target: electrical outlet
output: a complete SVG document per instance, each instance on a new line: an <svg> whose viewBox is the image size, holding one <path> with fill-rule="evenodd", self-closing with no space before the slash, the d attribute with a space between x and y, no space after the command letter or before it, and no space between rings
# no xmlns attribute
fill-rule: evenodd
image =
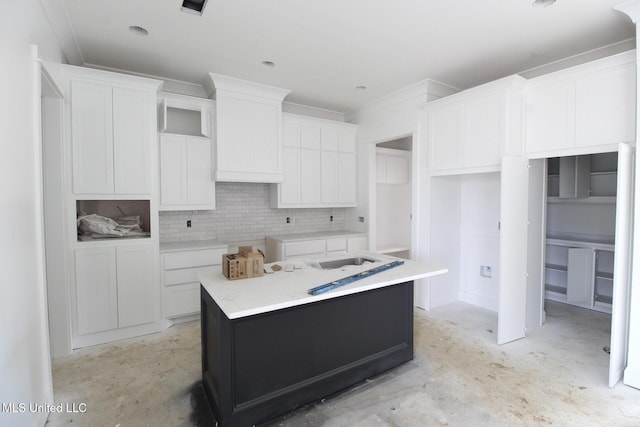
<svg viewBox="0 0 640 427"><path fill-rule="evenodd" d="M286 217L286 223L289 224L291 223L291 219L290 217Z"/></svg>
<svg viewBox="0 0 640 427"><path fill-rule="evenodd" d="M333 222L334 220L334 219L333 215L330 215L330 222Z"/></svg>
<svg viewBox="0 0 640 427"><path fill-rule="evenodd" d="M191 220L187 220L186 224L187 228L191 228L192 224Z"/></svg>
<svg viewBox="0 0 640 427"><path fill-rule="evenodd" d="M480 274L482 277L491 278L492 276L492 270L491 266L485 265L481 265L480 268Z"/></svg>
<svg viewBox="0 0 640 427"><path fill-rule="evenodd" d="M364 216L360 216L359 215L358 220L360 223L364 223L365 222L365 218Z"/></svg>

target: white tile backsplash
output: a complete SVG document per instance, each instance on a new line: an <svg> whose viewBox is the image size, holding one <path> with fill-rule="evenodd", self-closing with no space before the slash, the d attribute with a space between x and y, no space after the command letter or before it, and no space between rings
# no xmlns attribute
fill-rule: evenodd
<svg viewBox="0 0 640 427"><path fill-rule="evenodd" d="M218 239L224 242L235 242L261 240L267 235L289 233L340 230L345 228L345 208L299 209L271 209L270 204L270 184L238 183L216 183L216 211L191 211L159 212L160 242L169 242L212 239ZM191 228L186 228L187 220L191 220ZM291 224L286 223L286 217L291 218ZM335 220L330 223L330 216Z"/></svg>

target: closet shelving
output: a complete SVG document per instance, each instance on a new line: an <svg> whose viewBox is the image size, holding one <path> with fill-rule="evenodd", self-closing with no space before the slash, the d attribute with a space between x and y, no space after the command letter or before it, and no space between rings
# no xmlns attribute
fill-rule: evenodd
<svg viewBox="0 0 640 427"><path fill-rule="evenodd" d="M545 298L610 313L612 301L614 247L613 226L594 222L594 218L614 219L615 215L617 173L617 153L603 153L590 155L548 159L548 211L545 270Z"/></svg>

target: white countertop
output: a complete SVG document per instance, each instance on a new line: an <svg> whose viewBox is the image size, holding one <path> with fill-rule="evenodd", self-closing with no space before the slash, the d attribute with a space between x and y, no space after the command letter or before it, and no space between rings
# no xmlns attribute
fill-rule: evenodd
<svg viewBox="0 0 640 427"><path fill-rule="evenodd" d="M160 243L160 253L169 252L177 252L195 250L218 249L227 249L227 244L219 240L196 240L194 241L166 242Z"/></svg>
<svg viewBox="0 0 640 427"><path fill-rule="evenodd" d="M230 319L234 319L347 295L446 273L447 269L434 267L409 260L403 260L404 264L351 283L316 296L308 294L309 289L400 259L386 255L370 252L363 252L358 254L346 255L340 258L364 256L374 258L380 261L359 266L351 266L329 270L318 269L311 266L312 262L305 263L300 260L289 262L302 267L291 272L279 271L256 278L229 281L221 272L203 274L200 279L204 288ZM288 262L277 262L269 265L278 264L284 266Z"/></svg>
<svg viewBox="0 0 640 427"><path fill-rule="evenodd" d="M313 232L299 233L294 233L275 235L270 235L265 237L282 241L314 240L312 239L324 239L334 237L361 236L367 233L345 230L334 230L332 231Z"/></svg>

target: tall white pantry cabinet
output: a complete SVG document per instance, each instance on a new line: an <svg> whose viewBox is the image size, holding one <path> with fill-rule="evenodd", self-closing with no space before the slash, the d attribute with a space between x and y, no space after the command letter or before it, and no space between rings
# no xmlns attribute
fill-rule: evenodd
<svg viewBox="0 0 640 427"><path fill-rule="evenodd" d="M635 135L635 50L545 75L509 86L507 79L478 87L427 104L426 122L429 158L430 236L430 260L449 266L449 274L430 281L428 304L432 307L460 299L498 312L498 344L524 337L527 330L539 326L544 320L545 279L550 280L552 270L564 270L564 285L558 283L545 291L562 292L564 300L593 309L598 304L610 304L612 323L609 386L618 382L626 365L626 342L629 308L631 172ZM591 206L598 209L615 204L615 214L599 218L612 223L608 247L593 247L596 230L588 226L565 231L573 235L559 234L556 209L566 206L578 213ZM604 153L617 154L617 187L610 167L601 172L595 162L583 175L582 156L589 155L598 161ZM548 159L559 157L563 166L576 180L569 182L547 173ZM563 266L557 261L544 263L545 254L561 244L570 247ZM615 242L615 254L605 268L593 250L613 251ZM606 197L601 196L601 180L614 179L612 190L608 184ZM565 223L574 226L582 220L576 218Z"/></svg>
<svg viewBox="0 0 640 427"><path fill-rule="evenodd" d="M159 331L162 327L159 290L157 286L159 273L158 264L159 242L157 218L157 150L157 93L161 85L161 81L72 66L63 66L63 73L67 80L68 120L68 137L66 141L67 187L68 244L71 278L69 293L71 320L71 347L76 348ZM80 239L77 234L76 217L84 213L95 213L105 216L139 216L149 237Z"/></svg>

